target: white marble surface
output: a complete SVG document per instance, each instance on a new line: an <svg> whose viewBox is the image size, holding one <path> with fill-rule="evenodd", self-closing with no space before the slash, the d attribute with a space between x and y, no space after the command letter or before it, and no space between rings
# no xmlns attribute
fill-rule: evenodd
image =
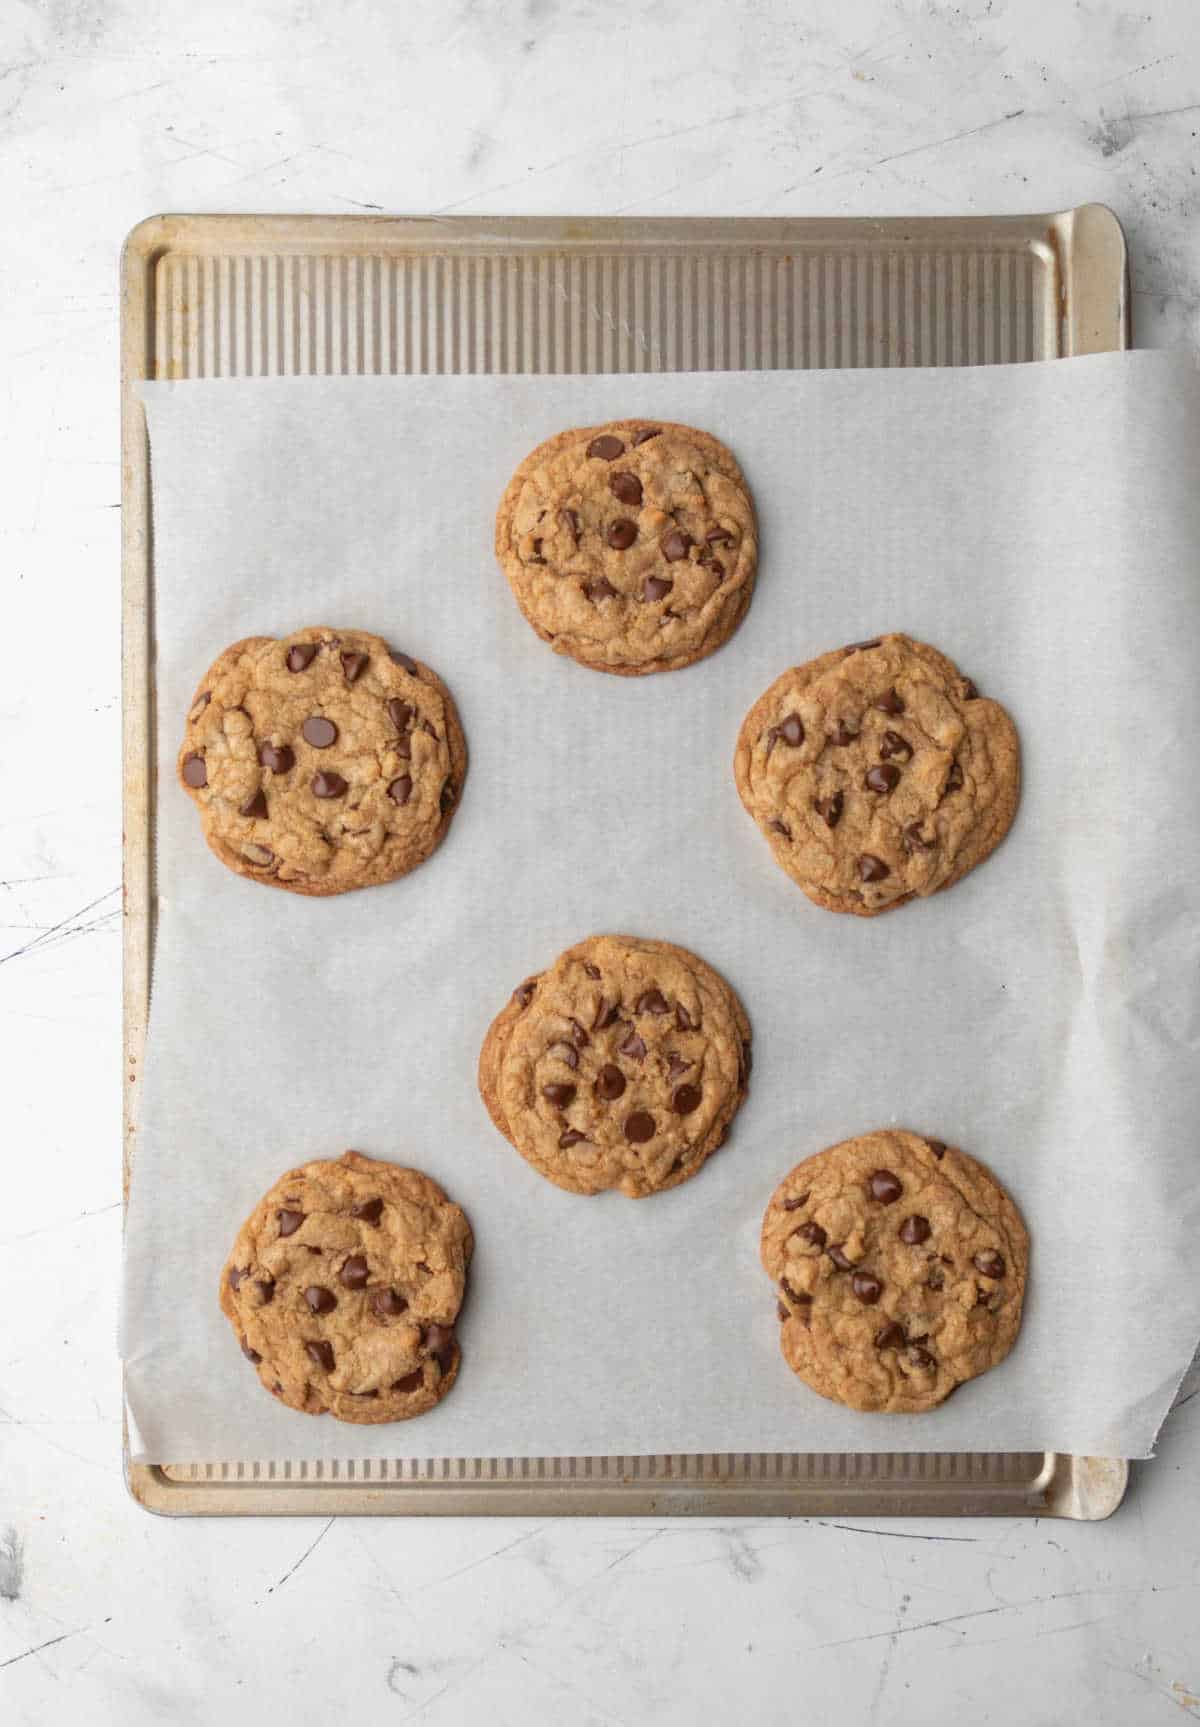
<svg viewBox="0 0 1200 1727"><path fill-rule="evenodd" d="M177 1524L150 1519L126 1498L119 1469L119 1379L113 1344L119 1237L119 714L116 258L123 233L155 209L889 214L1047 209L1097 198L1115 206L1131 238L1137 341L1200 343L1200 17L1191 0L758 0L735 7L686 0L316 4L316 0L0 0L0 573L8 628L0 693L0 1145L0 1722L220 1723L273 1706L298 1724L333 1719L531 1724L754 1721L1126 1723L1200 1716L1200 1397L1181 1403L1112 1523L847 1524L244 1522Z"/></svg>

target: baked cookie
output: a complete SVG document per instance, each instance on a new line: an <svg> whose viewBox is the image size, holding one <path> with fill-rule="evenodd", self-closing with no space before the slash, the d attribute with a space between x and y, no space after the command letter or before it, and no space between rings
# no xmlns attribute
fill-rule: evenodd
<svg viewBox="0 0 1200 1727"><path fill-rule="evenodd" d="M329 895L385 882L405 874L426 859L444 837L461 793L467 762L465 741L453 699L434 671L366 632L309 627L282 638L250 637L226 649L202 679L191 706L178 761L179 781L198 807L206 841L227 868L257 881L306 895Z"/></svg>
<svg viewBox="0 0 1200 1727"><path fill-rule="evenodd" d="M596 669L626 676L683 668L715 651L737 627L749 605L757 564L757 530L753 501L732 453L709 434L686 426L646 420L623 420L560 433L535 448L518 467L498 507L495 539L497 556L527 621L554 649Z"/></svg>
<svg viewBox="0 0 1200 1727"><path fill-rule="evenodd" d="M871 916L954 884L997 846L1013 821L1019 794L1019 747L1015 728L1003 706L982 696L943 654L902 634L844 647L783 673L754 706L742 724L733 763L742 802L768 839L777 861L814 902L831 910Z"/></svg>
<svg viewBox="0 0 1200 1727"><path fill-rule="evenodd" d="M738 998L717 973L693 954L664 942L621 936L598 936L584 940L562 954L549 970L525 980L493 1022L481 1047L479 1089L495 1125L539 1173L566 1190L587 1195L617 1187L630 1198L644 1197L689 1180L723 1141L746 1090L750 1066L750 1026Z"/></svg>
<svg viewBox="0 0 1200 1727"><path fill-rule="evenodd" d="M778 1286L782 1352L791 1369L819 1394L860 1411L919 1413L940 1404L959 1384L983 1373L1007 1356L1019 1329L1028 1262L1028 1236L1018 1211L1005 1191L983 1166L959 1150L906 1131L886 1130L847 1140L801 1162L780 1183L765 1213L761 1242L762 1264Z"/></svg>
<svg viewBox="0 0 1200 1727"><path fill-rule="evenodd" d="M336 1160L311 1162L285 1174L274 1184L239 1231L220 1281L220 1304L263 1385L290 1408L363 1425L397 1421L426 1412L440 1402L457 1378L462 1353L454 1332L474 1240L464 1212L425 1174L348 1151Z"/></svg>

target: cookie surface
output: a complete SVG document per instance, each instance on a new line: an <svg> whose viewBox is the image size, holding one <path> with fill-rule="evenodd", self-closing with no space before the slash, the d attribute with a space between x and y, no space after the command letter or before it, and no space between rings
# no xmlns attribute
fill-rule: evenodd
<svg viewBox="0 0 1200 1727"><path fill-rule="evenodd" d="M753 502L736 460L725 446L706 432L667 422L625 420L563 432L542 443L522 461L501 500L496 519L495 552L527 621L554 649L598 670L635 675L682 668L714 652L736 628L749 604L757 566L757 529Z"/></svg>
<svg viewBox="0 0 1200 1727"><path fill-rule="evenodd" d="M1013 821L1019 796L1019 747L1015 727L1003 706L986 698L937 650L898 633L838 650L783 673L751 709L740 730L733 763L742 803L768 839L776 860L814 902L830 910L872 916L954 884L998 846Z"/></svg>
<svg viewBox="0 0 1200 1727"><path fill-rule="evenodd" d="M474 1238L465 1215L428 1176L351 1151L336 1160L311 1162L281 1176L239 1231L220 1280L220 1304L263 1385L290 1408L363 1425L397 1421L424 1413L439 1403L456 1381L462 1354L453 1329L462 1303Z"/></svg>
<svg viewBox="0 0 1200 1727"><path fill-rule="evenodd" d="M199 810L207 844L238 875L297 893L326 896L402 877L427 858L445 836L461 793L467 762L465 739L452 697L434 671L364 631L306 628L282 638L250 637L226 649L203 677L190 707L177 775Z"/></svg>
<svg viewBox="0 0 1200 1727"><path fill-rule="evenodd" d="M980 1163L960 1151L909 1132L890 1129L847 1140L803 1161L782 1180L765 1213L761 1241L762 1264L777 1286L782 1351L790 1368L819 1394L858 1410L916 1414L935 1407L962 1383L997 1365L1009 1352L1019 1329L1027 1271L1029 1237L1008 1194Z"/></svg>
<svg viewBox="0 0 1200 1727"><path fill-rule="evenodd" d="M588 1195L615 1187L631 1198L644 1197L688 1180L722 1142L745 1093L750 1067L750 1026L737 996L712 968L687 951L664 942L600 935L581 942L562 954L549 970L523 982L493 1022L483 1044L479 1066L479 1089L495 1125L538 1172L567 1191Z"/></svg>

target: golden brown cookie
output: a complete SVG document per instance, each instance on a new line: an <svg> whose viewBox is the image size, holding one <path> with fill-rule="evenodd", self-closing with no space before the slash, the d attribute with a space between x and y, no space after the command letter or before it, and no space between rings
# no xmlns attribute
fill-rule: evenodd
<svg viewBox="0 0 1200 1727"><path fill-rule="evenodd" d="M915 1413L934 1408L960 1384L987 1371L1008 1355L1019 1329L1028 1264L1028 1238L1022 1219L1008 1194L982 1165L959 1150L903 1130L882 1130L842 1142L799 1163L780 1183L763 1217L761 1262L778 1287L782 1351L790 1368L819 1394L858 1410Z"/></svg>
<svg viewBox="0 0 1200 1727"><path fill-rule="evenodd" d="M1019 747L1015 727L1003 706L986 698L936 649L898 633L837 650L783 673L750 710L740 731L733 765L740 798L772 846L776 860L814 902L831 910L871 916L952 885L996 848L1013 821L1019 796Z"/></svg>
<svg viewBox="0 0 1200 1727"><path fill-rule="evenodd" d="M541 1175L568 1191L590 1195L612 1187L637 1199L687 1181L722 1143L746 1089L750 1066L750 1026L737 996L712 968L686 950L661 942L622 936L595 936L565 951L550 969L523 982L489 1028L479 1059L479 1089L494 1123Z"/></svg>
<svg viewBox="0 0 1200 1727"><path fill-rule="evenodd" d="M333 1161L314 1161L284 1174L271 1188L239 1231L220 1281L220 1304L263 1385L290 1408L363 1425L397 1421L424 1413L439 1403L456 1381L462 1354L454 1330L462 1301L474 1238L464 1212L426 1175L350 1151Z"/></svg>
<svg viewBox="0 0 1200 1727"><path fill-rule="evenodd" d="M415 868L438 846L449 826L466 774L466 745L453 698L433 670L362 631L306 628L284 638L250 637L226 649L202 679L190 708L178 764L179 781L198 807L207 844L228 868L251 879L305 895L330 895L391 880Z"/></svg>
<svg viewBox="0 0 1200 1727"><path fill-rule="evenodd" d="M495 541L497 557L528 622L555 650L591 667L625 676L684 668L716 650L735 630L750 603L757 563L757 526L752 498L733 454L708 433L670 422L623 420L557 434L530 452L517 469L498 506Z"/></svg>

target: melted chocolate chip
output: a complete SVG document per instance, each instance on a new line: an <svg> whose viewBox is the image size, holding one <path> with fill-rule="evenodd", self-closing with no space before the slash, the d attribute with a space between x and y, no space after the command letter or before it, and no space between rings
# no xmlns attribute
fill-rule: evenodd
<svg viewBox="0 0 1200 1727"><path fill-rule="evenodd" d="M777 1305L777 1311L779 1319L783 1322L789 1321L791 1315L789 1309L781 1300Z"/></svg>
<svg viewBox="0 0 1200 1727"><path fill-rule="evenodd" d="M388 796L398 805L403 806L409 801L413 787L412 775L404 774L391 781L388 787Z"/></svg>
<svg viewBox="0 0 1200 1727"><path fill-rule="evenodd" d="M695 1064L674 1052L668 1052L668 1079L674 1079Z"/></svg>
<svg viewBox="0 0 1200 1727"><path fill-rule="evenodd" d="M185 757L182 767L182 776L186 784L193 789L203 789L207 784L207 773L205 760L203 756L194 752Z"/></svg>
<svg viewBox="0 0 1200 1727"><path fill-rule="evenodd" d="M311 1312L315 1314L320 1314L333 1311L337 1305L337 1300L332 1291L325 1287L315 1285L307 1287L304 1291L304 1298Z"/></svg>
<svg viewBox="0 0 1200 1727"><path fill-rule="evenodd" d="M886 1325L876 1333L874 1340L875 1347L881 1351L891 1349L899 1349L904 1347L907 1341L903 1327L895 1321Z"/></svg>
<svg viewBox="0 0 1200 1727"><path fill-rule="evenodd" d="M611 462L624 452L624 445L622 441L611 434L605 434L593 439L587 448L587 456Z"/></svg>
<svg viewBox="0 0 1200 1727"><path fill-rule="evenodd" d="M405 1393L410 1393L421 1389L424 1384L424 1374L422 1368L418 1368L412 1372L392 1382L390 1389L394 1392Z"/></svg>
<svg viewBox="0 0 1200 1727"><path fill-rule="evenodd" d="M681 1004L677 1002L675 1012L676 1024L679 1030L686 1031L698 1028L699 1022L693 1021L688 1012Z"/></svg>
<svg viewBox="0 0 1200 1727"><path fill-rule="evenodd" d="M865 1304L872 1305L879 1301L883 1288L881 1280L872 1274L865 1272L854 1272L851 1281L851 1289L856 1298Z"/></svg>
<svg viewBox="0 0 1200 1727"><path fill-rule="evenodd" d="M904 702L893 687L877 698L873 705L878 709L894 716L904 712Z"/></svg>
<svg viewBox="0 0 1200 1727"><path fill-rule="evenodd" d="M437 1362L443 1373L448 1372L454 1360L455 1348L455 1335L451 1328L436 1323L425 1327L422 1333L422 1345Z"/></svg>
<svg viewBox="0 0 1200 1727"><path fill-rule="evenodd" d="M573 1100L576 1094L576 1085L560 1082L552 1082L542 1086L542 1094L555 1109L566 1109Z"/></svg>
<svg viewBox="0 0 1200 1727"><path fill-rule="evenodd" d="M816 800L813 806L831 830L836 827L842 815L844 806L844 793L841 789L830 797Z"/></svg>
<svg viewBox="0 0 1200 1727"><path fill-rule="evenodd" d="M619 1002L608 1004L602 996L593 1023L593 1029L602 1030L617 1022L620 1016L620 1006Z"/></svg>
<svg viewBox="0 0 1200 1727"><path fill-rule="evenodd" d="M1006 1264L1004 1258L994 1250L986 1250L975 1255L973 1261L975 1268L984 1276L994 1280L1002 1279L1006 1272Z"/></svg>
<svg viewBox="0 0 1200 1727"><path fill-rule="evenodd" d="M868 1179L868 1186L872 1198L882 1204L893 1204L902 1194L902 1185L898 1177L890 1170L883 1168L873 1171Z"/></svg>
<svg viewBox="0 0 1200 1727"><path fill-rule="evenodd" d="M590 1044L590 1036L577 1019L571 1017L568 1022L571 1028L571 1034L577 1047L582 1048ZM604 1016L606 1009L603 997L596 1015L597 1021Z"/></svg>
<svg viewBox="0 0 1200 1727"><path fill-rule="evenodd" d="M823 1227L810 1219L796 1229L793 1233L819 1252L825 1247L827 1240L827 1234ZM839 1269L846 1269L849 1264L848 1260L846 1266Z"/></svg>
<svg viewBox="0 0 1200 1727"><path fill-rule="evenodd" d="M362 1254L351 1256L344 1262L339 1273L339 1280L345 1288L360 1289L366 1286L369 1274L367 1258Z"/></svg>
<svg viewBox="0 0 1200 1727"><path fill-rule="evenodd" d="M536 990L536 984L534 980L526 980L513 993L513 998L523 1010L527 1008L532 1000Z"/></svg>
<svg viewBox="0 0 1200 1727"><path fill-rule="evenodd" d="M970 679L965 679L962 690L962 699L966 701L973 701L979 699L980 693L974 681Z"/></svg>
<svg viewBox="0 0 1200 1727"><path fill-rule="evenodd" d="M414 709L410 704L398 698L390 698L386 704L388 716L398 731L403 732L408 728L414 717Z"/></svg>
<svg viewBox="0 0 1200 1727"><path fill-rule="evenodd" d="M288 671L292 673L298 673L304 671L311 663L317 652L317 645L309 643L295 645L288 650L285 663Z"/></svg>
<svg viewBox="0 0 1200 1727"><path fill-rule="evenodd" d="M299 1211L285 1208L277 1211L276 1215L279 1227L279 1237L288 1237L297 1231L304 1220L304 1214Z"/></svg>
<svg viewBox="0 0 1200 1727"><path fill-rule="evenodd" d="M782 1210L790 1211L802 1208L810 1196L811 1190L807 1190L803 1195L784 1199L781 1203Z"/></svg>
<svg viewBox="0 0 1200 1727"><path fill-rule="evenodd" d="M620 518L610 524L605 533L606 542L613 550L624 551L633 545L637 537L637 524L626 518Z"/></svg>
<svg viewBox="0 0 1200 1727"><path fill-rule="evenodd" d="M781 1278L780 1287L787 1298L793 1303L799 1306L812 1306L812 1294L796 1291L786 1278Z"/></svg>
<svg viewBox="0 0 1200 1727"><path fill-rule="evenodd" d="M322 716L311 716L302 723L301 731L303 738L314 748L322 749L330 747L336 740L338 735L337 727L333 722Z"/></svg>
<svg viewBox="0 0 1200 1727"><path fill-rule="evenodd" d="M607 1064L600 1069L595 1082L595 1089L598 1096L605 1101L613 1101L622 1096L626 1088L626 1080L619 1068L612 1064Z"/></svg>
<svg viewBox="0 0 1200 1727"><path fill-rule="evenodd" d="M355 651L346 651L341 654L341 661L345 679L348 684L355 683L367 666L369 657L366 653Z"/></svg>
<svg viewBox="0 0 1200 1727"><path fill-rule="evenodd" d="M451 778L447 778L442 787L439 797L439 806L441 813L446 814L453 806L457 795L454 782Z"/></svg>
<svg viewBox="0 0 1200 1727"><path fill-rule="evenodd" d="M882 860L872 854L864 853L859 857L858 866L860 877L863 881L869 883L881 880L889 876L890 872L889 866Z"/></svg>
<svg viewBox="0 0 1200 1727"><path fill-rule="evenodd" d="M730 531L720 526L707 532L705 536L706 543L711 546L722 545L720 544L732 545L736 543L736 536Z"/></svg>
<svg viewBox="0 0 1200 1727"><path fill-rule="evenodd" d="M956 759L951 765L945 785L944 795L962 788L964 781L963 769Z"/></svg>
<svg viewBox="0 0 1200 1727"><path fill-rule="evenodd" d="M925 1284L930 1290L939 1291L944 1287L944 1273L939 1266L934 1266L930 1271Z"/></svg>
<svg viewBox="0 0 1200 1727"><path fill-rule="evenodd" d="M586 1140L586 1136L581 1132L572 1128L567 1128L561 1133L558 1143L559 1149L568 1149L575 1145Z"/></svg>
<svg viewBox="0 0 1200 1727"><path fill-rule="evenodd" d="M390 1286L374 1290L370 1298L370 1304L374 1313L381 1318L395 1317L406 1311L408 1307L407 1299L398 1291Z"/></svg>
<svg viewBox="0 0 1200 1727"><path fill-rule="evenodd" d="M259 747L258 757L260 764L267 768L274 774L283 774L291 770L294 764L294 753L288 745L276 746L266 742Z"/></svg>
<svg viewBox="0 0 1200 1727"><path fill-rule="evenodd" d="M241 1350L244 1355L251 1363L256 1365L261 1362L262 1356L248 1344L247 1340L241 1339Z"/></svg>
<svg viewBox="0 0 1200 1727"><path fill-rule="evenodd" d="M883 760L894 758L903 761L909 760L913 754L913 747L902 735L892 730L885 730L880 745L880 755Z"/></svg>
<svg viewBox="0 0 1200 1727"><path fill-rule="evenodd" d="M595 603L608 598L615 597L617 591L605 577L599 577L584 583L584 591L589 600Z"/></svg>
<svg viewBox="0 0 1200 1727"><path fill-rule="evenodd" d="M351 1209L351 1217L368 1223L377 1226L382 1216L384 1201L380 1198L373 1198L367 1201L353 1205Z"/></svg>
<svg viewBox="0 0 1200 1727"><path fill-rule="evenodd" d="M246 860L256 867L267 868L275 862L275 854L269 848L255 844L247 844L242 847L242 854Z"/></svg>
<svg viewBox="0 0 1200 1727"><path fill-rule="evenodd" d="M907 825L903 831L904 843L907 851L911 853L915 850L931 850L935 844L934 840L926 837L922 830L920 821Z"/></svg>
<svg viewBox="0 0 1200 1727"><path fill-rule="evenodd" d="M682 1116L692 1113L700 1104L702 1095L699 1087L693 1084L686 1084L677 1088L672 1096L671 1107L675 1113Z"/></svg>
<svg viewBox="0 0 1200 1727"><path fill-rule="evenodd" d="M635 1144L645 1143L655 1136L656 1126L653 1116L645 1111L636 1111L627 1118L624 1124L624 1132L626 1139Z"/></svg>
<svg viewBox="0 0 1200 1727"><path fill-rule="evenodd" d="M391 650L391 658L412 676L419 677L420 669L416 661L406 654L395 650Z"/></svg>
<svg viewBox="0 0 1200 1727"><path fill-rule="evenodd" d="M867 789L885 795L889 794L899 782L900 770L891 764L882 764L874 766L868 770L864 778L864 783Z"/></svg>
<svg viewBox="0 0 1200 1727"><path fill-rule="evenodd" d="M864 651L875 648L881 645L881 637L857 642L845 646L842 651L844 656L848 656L860 651Z"/></svg>
<svg viewBox="0 0 1200 1727"><path fill-rule="evenodd" d="M642 993L635 1004L635 1011L641 1013L648 1013L658 1016L670 1012L670 1006L665 996L656 988L652 988Z"/></svg>
<svg viewBox="0 0 1200 1727"><path fill-rule="evenodd" d="M581 524L579 514L573 509L565 508L560 511L560 520L563 526L572 537L574 544L578 547L581 534Z"/></svg>
<svg viewBox="0 0 1200 1727"><path fill-rule="evenodd" d="M638 446L660 435L661 428L655 427L643 427L632 435L631 441L634 446Z"/></svg>
<svg viewBox="0 0 1200 1727"><path fill-rule="evenodd" d="M244 804L239 807L239 814L244 817L252 819L268 819L268 810L265 795L261 788L248 798Z"/></svg>
<svg viewBox="0 0 1200 1727"><path fill-rule="evenodd" d="M532 542L532 549L533 555L529 561L535 564L545 564L546 560L542 555L542 546L543 542L541 538L535 538Z"/></svg>
<svg viewBox="0 0 1200 1727"><path fill-rule="evenodd" d="M633 1027L617 1047L618 1051L630 1058L639 1061L643 1060L646 1054L647 1045Z"/></svg>
<svg viewBox="0 0 1200 1727"><path fill-rule="evenodd" d="M578 1052L574 1045L565 1041L559 1041L548 1046L547 1053L562 1061L574 1071L578 1068L579 1059Z"/></svg>
<svg viewBox="0 0 1200 1727"><path fill-rule="evenodd" d="M660 548L664 557L670 562L679 561L685 559L693 542L690 536L677 526L668 530L660 542Z"/></svg>
<svg viewBox="0 0 1200 1727"><path fill-rule="evenodd" d="M843 1271L849 1271L853 1269L853 1263L846 1255L839 1244L827 1248L828 1256L837 1269Z"/></svg>
<svg viewBox="0 0 1200 1727"><path fill-rule="evenodd" d="M622 469L610 475L609 488L618 501L628 506L640 506L643 501L643 489L640 481L635 474Z"/></svg>
<svg viewBox="0 0 1200 1727"><path fill-rule="evenodd" d="M268 1305L274 1298L276 1285L274 1278L268 1278L256 1281L256 1286L259 1291L262 1305Z"/></svg>
<svg viewBox="0 0 1200 1727"><path fill-rule="evenodd" d="M839 720L834 730L828 734L828 742L839 747L844 747L856 739L859 735L857 731L851 729L849 725L843 720Z"/></svg>
<svg viewBox="0 0 1200 1727"><path fill-rule="evenodd" d="M931 1233L931 1226L926 1218L917 1213L906 1218L900 1227L899 1234L900 1240L907 1245L919 1245L928 1239Z"/></svg>
<svg viewBox="0 0 1200 1727"><path fill-rule="evenodd" d="M336 772L320 771L311 780L311 789L314 796L321 799L330 799L344 796L348 788L346 780Z"/></svg>
<svg viewBox="0 0 1200 1727"><path fill-rule="evenodd" d="M777 818L773 818L767 825L773 831L778 833L783 837L789 840L792 838L792 832L784 823Z"/></svg>
<svg viewBox="0 0 1200 1727"><path fill-rule="evenodd" d="M803 724L798 714L791 713L772 729L772 736L777 739L792 747L797 747L804 742L805 733Z"/></svg>
<svg viewBox="0 0 1200 1727"><path fill-rule="evenodd" d="M313 1362L327 1372L332 1372L335 1365L335 1358L333 1348L329 1341L305 1341L305 1347L306 1353Z"/></svg>
<svg viewBox="0 0 1200 1727"><path fill-rule="evenodd" d="M649 603L655 603L663 599L672 591L674 584L671 578L648 576L645 581L642 592L642 599Z"/></svg>

